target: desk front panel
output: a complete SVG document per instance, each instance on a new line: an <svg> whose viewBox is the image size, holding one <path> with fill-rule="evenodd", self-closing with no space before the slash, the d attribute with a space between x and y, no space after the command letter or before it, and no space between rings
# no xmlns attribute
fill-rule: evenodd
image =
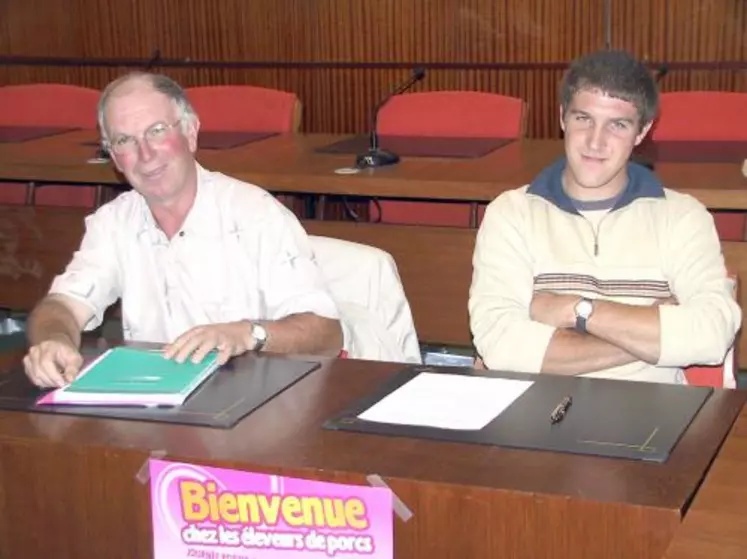
<svg viewBox="0 0 747 559"><path fill-rule="evenodd" d="M415 514L407 524L395 519L396 558L526 557L595 557L659 559L673 536L683 512L745 400L744 393L718 390L708 401L665 464L442 442L322 430L321 424L390 378L401 366L394 364L331 360L228 431L175 425L9 412L0 412L0 557L118 558L149 557L151 536L148 488L135 478L152 450L164 451L167 459L362 485L367 474L379 474Z"/></svg>
<svg viewBox="0 0 747 559"><path fill-rule="evenodd" d="M699 559L703 558L734 559L741 559L747 556L747 408L743 408L714 462L694 501L690 507L667 552L666 559Z"/></svg>

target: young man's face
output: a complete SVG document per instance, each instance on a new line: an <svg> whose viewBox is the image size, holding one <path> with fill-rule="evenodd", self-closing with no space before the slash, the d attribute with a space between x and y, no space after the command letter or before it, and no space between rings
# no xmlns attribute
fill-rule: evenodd
<svg viewBox="0 0 747 559"><path fill-rule="evenodd" d="M564 114L561 106L561 127L565 133L565 148L567 163L564 179L564 185L570 196L582 200L601 200L614 197L624 188L627 182L626 165L633 150L644 138L650 127L650 123L641 129L639 112L632 103L611 97L599 90L591 89L576 92Z"/></svg>

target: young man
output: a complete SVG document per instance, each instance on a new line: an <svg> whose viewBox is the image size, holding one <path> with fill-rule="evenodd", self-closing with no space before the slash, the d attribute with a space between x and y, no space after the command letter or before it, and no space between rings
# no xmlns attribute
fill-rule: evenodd
<svg viewBox="0 0 747 559"><path fill-rule="evenodd" d="M137 72L114 81L103 92L98 112L100 132L118 170L122 172L133 189L107 204L86 219L86 236L64 273L54 280L48 296L32 311L28 324L29 353L24 360L26 374L38 386L60 386L76 377L82 362L78 349L82 330L98 327L105 309L121 297L125 339L166 343L165 356L181 361L190 358L198 362L206 353L217 348L221 361L250 350L337 355L342 347L342 334L336 307L313 260L307 236L294 216L262 189L204 169L195 161L199 121L181 88L168 77Z"/></svg>
<svg viewBox="0 0 747 559"><path fill-rule="evenodd" d="M624 52L604 51L580 58L571 65L561 89L560 124L564 132L565 156L541 173L530 185L504 193L489 205L478 235L473 261L474 270L469 303L471 326L477 351L487 367L522 372L579 375L658 382L678 383L684 380L681 369L692 364L721 364L740 326L742 312L734 300L713 220L705 208L693 198L664 188L651 171L628 161L633 149L644 139L656 114L659 94L647 68Z"/></svg>

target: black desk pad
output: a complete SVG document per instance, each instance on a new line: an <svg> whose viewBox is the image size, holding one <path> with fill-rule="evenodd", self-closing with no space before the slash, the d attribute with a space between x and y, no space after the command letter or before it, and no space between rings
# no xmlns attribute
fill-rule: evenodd
<svg viewBox="0 0 747 559"><path fill-rule="evenodd" d="M324 428L382 435L397 436L581 454L664 463L680 438L712 392L712 388L548 375L530 375L465 369L414 366L403 370L373 394L359 401L339 415L325 422ZM420 372L430 372L507 378L534 381L533 385L491 422L478 432L371 422L356 417L416 376ZM553 425L550 421L550 413L566 394L574 399L564 419Z"/></svg>
<svg viewBox="0 0 747 559"><path fill-rule="evenodd" d="M18 143L66 133L80 129L73 127L52 127L30 126L0 126L0 143Z"/></svg>
<svg viewBox="0 0 747 559"><path fill-rule="evenodd" d="M269 138L280 134L276 132L258 132L236 131L201 131L198 136L198 149L221 150L230 149Z"/></svg>
<svg viewBox="0 0 747 559"><path fill-rule="evenodd" d="M379 136L379 147L390 151L402 157L472 158L479 158L516 140L513 139L499 138L453 138L431 137L401 136ZM354 136L316 149L317 153L340 154L362 154L367 152L369 147L369 136Z"/></svg>
<svg viewBox="0 0 747 559"><path fill-rule="evenodd" d="M641 144L633 153L633 159L639 162L664 163L741 163L747 158L747 141L664 141L656 142L648 141Z"/></svg>
<svg viewBox="0 0 747 559"><path fill-rule="evenodd" d="M16 369L0 377L0 410L6 410L95 417L151 421L228 429L320 366L318 362L301 361L265 356L245 356L233 360L219 369L179 407L148 408L140 407L48 405L35 405L42 391L32 385L21 369Z"/></svg>

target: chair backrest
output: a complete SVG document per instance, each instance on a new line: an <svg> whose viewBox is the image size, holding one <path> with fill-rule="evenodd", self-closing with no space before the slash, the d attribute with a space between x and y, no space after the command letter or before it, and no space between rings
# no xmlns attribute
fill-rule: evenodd
<svg viewBox="0 0 747 559"><path fill-rule="evenodd" d="M0 87L0 126L59 127L97 129L97 105L101 92L94 89L72 85L52 83L35 83ZM95 192L93 187L80 187L53 185L37 189L35 193L35 203L45 205L89 207L94 206ZM24 203L29 197L29 186L24 184L7 184L0 193L0 203Z"/></svg>
<svg viewBox="0 0 747 559"><path fill-rule="evenodd" d="M344 349L350 358L400 362L420 363L422 358L410 308L393 258L386 252L374 247L328 237L310 236L311 244L317 263L340 312L345 342Z"/></svg>
<svg viewBox="0 0 747 559"><path fill-rule="evenodd" d="M727 354L723 364L712 366L693 366L686 368L684 372L688 385L699 386L709 386L719 388L736 388L736 382L735 367L736 359L733 346Z"/></svg>
<svg viewBox="0 0 747 559"><path fill-rule="evenodd" d="M34 126L71 127L93 129L97 128L97 105L101 92L95 89L65 84L40 83L36 84L11 85L0 87L0 126Z"/></svg>
<svg viewBox="0 0 747 559"><path fill-rule="evenodd" d="M246 85L226 85L224 86L206 86L187 88L186 93L198 116L203 130L218 131L253 131L286 133L298 131L300 127L302 106L295 94L278 90Z"/></svg>
<svg viewBox="0 0 747 559"><path fill-rule="evenodd" d="M392 98L379 112L377 126L378 133L383 136L389 135L439 137L471 137L518 138L524 135L526 116L526 105L522 99L493 93L473 91L434 91L399 95Z"/></svg>
<svg viewBox="0 0 747 559"><path fill-rule="evenodd" d="M682 91L661 93L659 115L652 129L651 138L655 141L738 141L747 140L747 93L742 93L715 91Z"/></svg>

